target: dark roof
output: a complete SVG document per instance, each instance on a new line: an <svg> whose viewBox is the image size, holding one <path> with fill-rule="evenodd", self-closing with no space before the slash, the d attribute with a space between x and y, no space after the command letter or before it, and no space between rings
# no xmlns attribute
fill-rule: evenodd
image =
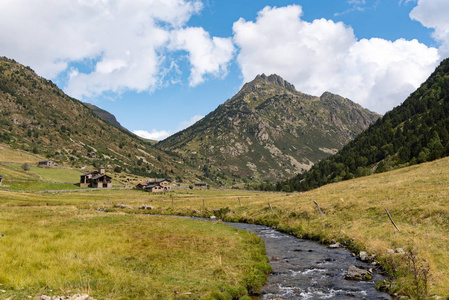
<svg viewBox="0 0 449 300"><path fill-rule="evenodd" d="M152 184L154 185L148 185L143 188L145 189L150 189L155 187L159 185Z"/></svg>
<svg viewBox="0 0 449 300"><path fill-rule="evenodd" d="M80 176L86 176L87 175L99 173L98 171L93 171L86 173Z"/></svg>
<svg viewBox="0 0 449 300"><path fill-rule="evenodd" d="M203 183L205 182L201 183L193 183L196 185L207 185L207 183Z"/></svg>
<svg viewBox="0 0 449 300"><path fill-rule="evenodd" d="M147 184L151 184L155 183L158 184L164 181L172 182L170 181L172 180L167 179L163 178L165 179L160 179L151 181L147 181Z"/></svg>
<svg viewBox="0 0 449 300"><path fill-rule="evenodd" d="M106 177L110 179L112 178L104 174L99 174L97 175L92 177L91 179L93 180L98 179L104 177Z"/></svg>

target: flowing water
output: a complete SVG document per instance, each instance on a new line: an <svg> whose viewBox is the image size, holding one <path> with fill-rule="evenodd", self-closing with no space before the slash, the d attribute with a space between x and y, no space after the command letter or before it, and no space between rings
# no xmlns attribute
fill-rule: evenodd
<svg viewBox="0 0 449 300"><path fill-rule="evenodd" d="M352 281L343 279L350 265L362 266L369 268L373 267L353 257L345 248L331 249L316 242L301 239L279 232L268 227L250 224L232 223L227 223L228 225L257 234L264 240L268 257L274 273L268 277L268 281L261 294L261 299L392 299L388 294L380 292L375 289L375 281L388 279L378 274L373 274L373 281Z"/></svg>

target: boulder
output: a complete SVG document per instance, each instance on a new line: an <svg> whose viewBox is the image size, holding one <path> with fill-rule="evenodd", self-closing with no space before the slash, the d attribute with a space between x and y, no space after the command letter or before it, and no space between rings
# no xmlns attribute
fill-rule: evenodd
<svg viewBox="0 0 449 300"><path fill-rule="evenodd" d="M364 261L365 262L370 260L370 257L367 252L363 251L362 250L359 254L360 260Z"/></svg>
<svg viewBox="0 0 449 300"><path fill-rule="evenodd" d="M129 206L127 206L123 204L118 204L114 205L115 208L130 209L132 208Z"/></svg>
<svg viewBox="0 0 449 300"><path fill-rule="evenodd" d="M394 251L394 253L398 254L403 255L405 254L405 250L404 252L403 248L396 248Z"/></svg>
<svg viewBox="0 0 449 300"><path fill-rule="evenodd" d="M336 243L329 245L328 248L341 248L341 244L337 242Z"/></svg>
<svg viewBox="0 0 449 300"><path fill-rule="evenodd" d="M369 270L364 269L353 265L354 266L350 266L348 270L347 275L345 275L345 279L350 280L367 281L372 279L372 276Z"/></svg>
<svg viewBox="0 0 449 300"><path fill-rule="evenodd" d="M139 209L152 210L154 209L154 207L145 205L141 206L140 205Z"/></svg>

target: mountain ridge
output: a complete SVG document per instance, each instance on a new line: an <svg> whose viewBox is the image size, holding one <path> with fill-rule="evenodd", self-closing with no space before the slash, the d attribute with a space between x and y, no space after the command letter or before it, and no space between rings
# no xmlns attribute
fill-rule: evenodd
<svg viewBox="0 0 449 300"><path fill-rule="evenodd" d="M323 160L306 172L295 177L279 183L276 189L282 189L304 191L337 181L349 179L387 171L397 168L449 156L449 59L444 59L427 80L400 105L388 112L384 116L344 147L338 153Z"/></svg>
<svg viewBox="0 0 449 300"><path fill-rule="evenodd" d="M125 172L144 176L189 178L196 181L201 172L186 165L181 158L169 155L162 151L153 147L148 143L126 130L122 130L102 120L88 105L66 95L54 84L50 81L38 76L33 70L5 57L0 57L0 141L17 148L38 153L49 159L79 168L83 167L96 168L103 164L109 171ZM92 159L86 153L96 153L96 158Z"/></svg>
<svg viewBox="0 0 449 300"><path fill-rule="evenodd" d="M262 74L256 76L254 80L245 84L236 95L222 104L194 125L156 144L158 148L178 154L194 165L200 165L206 171L207 175L217 181L243 178L260 180L277 179L307 170L320 159L338 150L348 141L377 119L379 115L363 108L348 99L328 93L323 93L322 98L308 95L297 91L294 86L276 74L268 75Z"/></svg>

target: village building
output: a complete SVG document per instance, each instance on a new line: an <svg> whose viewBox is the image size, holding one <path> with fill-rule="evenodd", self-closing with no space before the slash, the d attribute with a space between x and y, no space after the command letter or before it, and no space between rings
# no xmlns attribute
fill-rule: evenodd
<svg viewBox="0 0 449 300"><path fill-rule="evenodd" d="M138 184L135 188L137 189L141 189L145 190L149 192L167 192L171 191L172 187L171 185L172 181L169 179L159 179L157 180L148 180L144 182Z"/></svg>
<svg viewBox="0 0 449 300"><path fill-rule="evenodd" d="M111 188L112 186L112 178L109 176L105 174L105 169L102 165L97 172L95 171L89 172L80 176L80 187L105 188Z"/></svg>
<svg viewBox="0 0 449 300"><path fill-rule="evenodd" d="M58 165L57 163L51 160L45 160L43 161L39 161L37 165L39 167L48 168L57 167Z"/></svg>
<svg viewBox="0 0 449 300"><path fill-rule="evenodd" d="M197 188L207 188L207 183L194 183L194 187Z"/></svg>

